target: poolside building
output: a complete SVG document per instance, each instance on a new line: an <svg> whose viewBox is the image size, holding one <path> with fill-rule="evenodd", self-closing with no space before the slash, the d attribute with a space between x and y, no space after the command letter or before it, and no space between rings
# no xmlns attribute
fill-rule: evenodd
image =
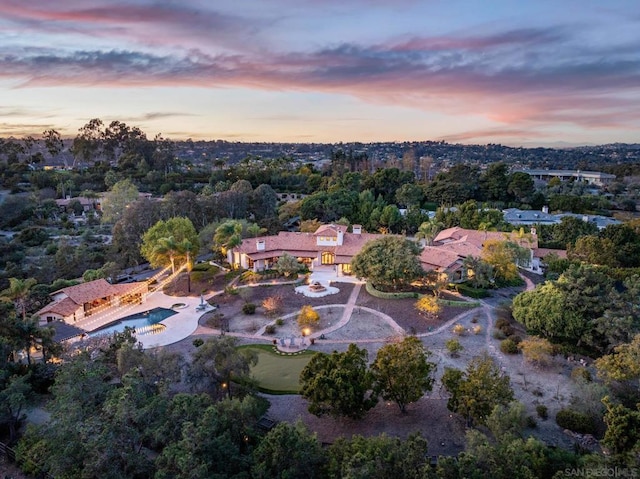
<svg viewBox="0 0 640 479"><path fill-rule="evenodd" d="M144 282L137 282L125 284L111 284L104 279L99 279L94 281L87 282L61 289L50 294L52 302L41 309L35 314L40 317L40 325L58 321L63 321L71 325L94 314L100 313L111 307L129 304L137 304L143 302L148 291L148 284Z"/></svg>

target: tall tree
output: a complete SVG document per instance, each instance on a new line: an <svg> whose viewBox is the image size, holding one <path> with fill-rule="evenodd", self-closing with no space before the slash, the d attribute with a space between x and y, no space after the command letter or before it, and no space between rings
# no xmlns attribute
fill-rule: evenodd
<svg viewBox="0 0 640 479"><path fill-rule="evenodd" d="M433 376L436 365L428 361L431 353L424 348L420 340L414 336L409 336L401 342L388 344L379 349L375 360L371 367L374 380L374 390L386 400L393 400L398 406L401 412L405 414L407 405L420 399L426 392L431 390L434 381Z"/></svg>
<svg viewBox="0 0 640 479"><path fill-rule="evenodd" d="M335 351L330 355L322 354L316 354L302 371L300 377L301 387L301 395L309 401L309 412L317 416L328 414L335 417L344 416L356 419L362 418L368 410L375 405L377 399L371 392L373 383L371 374L367 368L367 349L360 349L354 344L350 344L346 352L342 353Z"/></svg>
<svg viewBox="0 0 640 479"><path fill-rule="evenodd" d="M13 302L17 311L21 314L23 321L26 321L27 317L27 305L30 289L37 284L37 279L31 278L25 280L17 278L9 278L9 288L2 292L2 299L6 298Z"/></svg>
<svg viewBox="0 0 640 479"><path fill-rule="evenodd" d="M106 193L103 199L101 207L102 211L102 222L106 223L113 224L122 218L126 209L139 198L139 192L137 188L130 179L124 179L114 184L110 191Z"/></svg>
<svg viewBox="0 0 640 479"><path fill-rule="evenodd" d="M192 258L196 256L199 248L199 240L198 235L192 223L188 218L174 217L165 221L161 220L144 233L142 240L141 253L150 263L154 267L170 266L175 267L175 262L186 263L188 258ZM184 247L189 245L188 250Z"/></svg>
<svg viewBox="0 0 640 479"><path fill-rule="evenodd" d="M506 405L513 400L513 391L510 385L509 376L504 374L490 356L486 353L472 359L464 372L456 369L446 369L442 379L442 383L451 396L447 404L448 409L462 415L466 420L468 425L475 423L484 424L486 420L496 405Z"/></svg>
<svg viewBox="0 0 640 479"><path fill-rule="evenodd" d="M375 286L387 289L396 290L405 286L421 276L423 272L418 256L420 249L415 243L402 237L386 236L368 242L352 260L353 273L358 277L365 278Z"/></svg>
<svg viewBox="0 0 640 479"><path fill-rule="evenodd" d="M191 365L189 366L188 375L189 380L196 388L201 389L213 395L227 396L230 400L233 396L233 382L239 384L248 380L250 375L250 367L256 364L257 358L249 350L237 350L238 343L237 339L232 337L222 337L209 339L195 351Z"/></svg>
<svg viewBox="0 0 640 479"><path fill-rule="evenodd" d="M325 478L323 469L325 456L316 435L309 432L301 421L294 424L283 422L279 424L265 436L253 453L252 477L257 479L318 478Z"/></svg>

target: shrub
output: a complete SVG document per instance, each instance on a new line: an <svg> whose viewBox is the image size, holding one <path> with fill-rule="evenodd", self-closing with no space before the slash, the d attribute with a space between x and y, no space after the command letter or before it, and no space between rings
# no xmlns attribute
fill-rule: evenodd
<svg viewBox="0 0 640 479"><path fill-rule="evenodd" d="M276 326L274 325L267 325L265 328L265 333L270 335L275 334L276 330Z"/></svg>
<svg viewBox="0 0 640 479"><path fill-rule="evenodd" d="M527 416L526 421L526 427L531 428L535 428L537 427L537 423L536 419L532 416Z"/></svg>
<svg viewBox="0 0 640 479"><path fill-rule="evenodd" d="M474 288L470 286L464 284L460 284L456 286L457 291L461 294L475 299L480 299L485 298L491 296L491 295L488 291L484 289Z"/></svg>
<svg viewBox="0 0 640 479"><path fill-rule="evenodd" d="M464 349L463 347L457 338L451 338L445 342L445 346L447 350L451 355L453 357L457 357L459 352L460 352Z"/></svg>
<svg viewBox="0 0 640 479"><path fill-rule="evenodd" d="M459 324L456 324L453 328L453 333L460 336L465 334L466 333L466 329L463 325Z"/></svg>
<svg viewBox="0 0 640 479"><path fill-rule="evenodd" d="M595 434L595 425L593 419L589 415L581 413L572 409L565 408L560 410L556 415L556 421L559 426L565 429L584 434Z"/></svg>
<svg viewBox="0 0 640 479"><path fill-rule="evenodd" d="M263 300L262 305L267 315L276 315L281 313L283 309L283 300L282 296L270 296Z"/></svg>
<svg viewBox="0 0 640 479"><path fill-rule="evenodd" d="M516 334L509 336L508 338L514 342L514 343L518 345L519 344L522 342L522 338L518 335L514 335Z"/></svg>
<svg viewBox="0 0 640 479"><path fill-rule="evenodd" d="M509 320L504 318L505 317L502 317L498 319L495 324L495 328L501 330L506 326L510 326L510 324Z"/></svg>
<svg viewBox="0 0 640 479"><path fill-rule="evenodd" d="M528 339L521 342L518 346L521 350L526 360L541 367L545 367L551 364L554 351L553 345L548 340L533 336Z"/></svg>
<svg viewBox="0 0 640 479"><path fill-rule="evenodd" d="M546 405L545 405L540 404L536 405L536 410L538 417L544 420L548 419L548 409Z"/></svg>
<svg viewBox="0 0 640 479"><path fill-rule="evenodd" d="M238 288L232 286L228 286L226 287L225 288L225 293L232 295L238 295L239 293L239 292Z"/></svg>
<svg viewBox="0 0 640 479"><path fill-rule="evenodd" d="M426 295L417 300L414 306L421 313L427 316L437 316L441 309L435 296Z"/></svg>
<svg viewBox="0 0 640 479"><path fill-rule="evenodd" d="M200 338L195 338L192 343L194 347L198 348L204 344L204 340Z"/></svg>
<svg viewBox="0 0 640 479"><path fill-rule="evenodd" d="M304 305L301 309L298 315L298 325L302 328L313 325L317 324L320 318L319 314L315 311L311 305Z"/></svg>
<svg viewBox="0 0 640 479"><path fill-rule="evenodd" d="M510 339L508 338L503 340L502 340L500 344L500 349L502 353L514 355L512 354L517 354L519 351L517 344Z"/></svg>
<svg viewBox="0 0 640 479"><path fill-rule="evenodd" d="M501 331L501 330L495 329L492 334L493 339L502 340L506 338L505 334Z"/></svg>
<svg viewBox="0 0 640 479"><path fill-rule="evenodd" d="M253 303L245 303L242 308L242 312L247 315L251 315L255 314L256 310L256 305Z"/></svg>
<svg viewBox="0 0 640 479"><path fill-rule="evenodd" d="M284 325L284 320L281 318L277 318L275 322L276 326L280 326Z"/></svg>
<svg viewBox="0 0 640 479"><path fill-rule="evenodd" d="M257 273L252 270L247 270L240 275L240 281L244 283L254 283L258 281L259 277L258 273Z"/></svg>
<svg viewBox="0 0 640 479"><path fill-rule="evenodd" d="M482 326L480 325L474 325L472 329L473 333L476 335L480 334L483 330Z"/></svg>
<svg viewBox="0 0 640 479"><path fill-rule="evenodd" d="M479 320L477 316L474 316L471 320L471 322L475 324L475 323L479 322L477 321Z"/></svg>
<svg viewBox="0 0 640 479"><path fill-rule="evenodd" d="M592 376L590 370L585 367L579 366L572 369L571 376L573 380L582 380L586 382L591 382L592 380Z"/></svg>

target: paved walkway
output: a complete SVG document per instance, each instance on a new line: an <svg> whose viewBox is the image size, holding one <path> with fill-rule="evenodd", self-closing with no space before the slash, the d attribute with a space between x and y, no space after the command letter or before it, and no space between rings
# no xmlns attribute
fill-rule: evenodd
<svg viewBox="0 0 640 479"><path fill-rule="evenodd" d="M184 339L194 334L211 335L217 335L221 334L220 330L199 325L198 321L203 314L213 309L209 305L205 311L197 311L201 301L199 297L178 297L168 296L161 293L154 293L147 301L129 313L144 311L158 307L170 307L174 304L182 302L186 305L184 309L177 309L177 314L162 321L166 326L165 330L159 333L139 336L139 339L145 349L168 345ZM350 277L344 277L355 284L354 288L345 304L338 304L318 306L316 309L339 307L344 309L338 322L328 328L313 333L310 338L317 339L321 336L330 334L347 325L354 313L359 310L368 312L376 315L382 319L400 336L408 333L390 316L374 309L356 305L363 284ZM466 310L432 331L416 335L423 338L437 335L449 330L455 324L475 315L481 307L488 320L487 335L489 335L493 321L493 307L481 300L479 307ZM226 335L259 342L272 342L273 338L264 336L265 325L254 333L227 332ZM321 344L370 343L376 343L383 342L388 338L380 338L358 339L323 339ZM524 277L527 291L536 286L528 278ZM208 301L223 291L219 291L210 294L206 297ZM256 287L262 284L252 284L240 287ZM283 318L294 317L298 313L291 313ZM294 284L295 280L284 284Z"/></svg>

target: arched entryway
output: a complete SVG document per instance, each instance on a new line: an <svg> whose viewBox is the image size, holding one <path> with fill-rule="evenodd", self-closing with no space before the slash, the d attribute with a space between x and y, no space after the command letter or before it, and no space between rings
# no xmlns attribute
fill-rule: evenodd
<svg viewBox="0 0 640 479"><path fill-rule="evenodd" d="M332 252L324 251L326 252L322 252L321 259L321 264L324 265L333 265L335 262L335 256Z"/></svg>

